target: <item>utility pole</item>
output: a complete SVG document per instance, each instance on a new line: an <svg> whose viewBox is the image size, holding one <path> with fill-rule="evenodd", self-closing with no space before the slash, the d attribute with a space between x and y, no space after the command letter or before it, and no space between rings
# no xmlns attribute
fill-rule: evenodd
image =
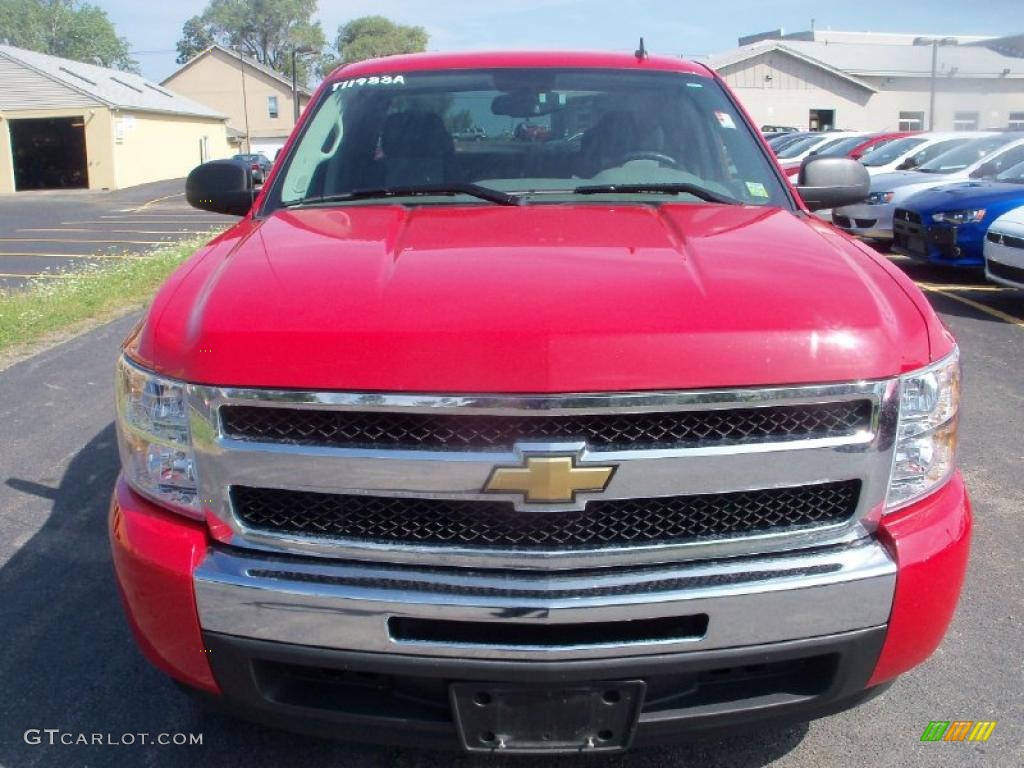
<svg viewBox="0 0 1024 768"><path fill-rule="evenodd" d="M297 82L297 73L296 68L297 54L305 54L312 53L313 49L307 46L292 48L291 55L292 95L293 101L293 125L297 124L300 114L300 109Z"/></svg>
<svg viewBox="0 0 1024 768"><path fill-rule="evenodd" d="M934 131L935 100L936 92L937 58L938 40L933 38L932 43L931 68L930 83L929 110L929 131Z"/></svg>
<svg viewBox="0 0 1024 768"><path fill-rule="evenodd" d="M937 84L937 51L939 46L958 45L958 40L952 37L936 38L919 37L914 39L913 45L930 45L932 49L930 78L928 131L934 131L935 108L935 104Z"/></svg>

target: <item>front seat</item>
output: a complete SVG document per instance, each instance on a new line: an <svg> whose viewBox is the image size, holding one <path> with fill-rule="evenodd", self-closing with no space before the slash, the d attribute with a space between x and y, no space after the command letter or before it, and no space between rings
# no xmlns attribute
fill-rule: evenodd
<svg viewBox="0 0 1024 768"><path fill-rule="evenodd" d="M416 186L439 184L445 181L447 168L454 151L454 143L440 116L435 113L420 111L407 111L390 115L385 121L381 137L381 151L383 155L384 182L387 187Z"/></svg>
<svg viewBox="0 0 1024 768"><path fill-rule="evenodd" d="M627 111L610 111L602 115L596 123L585 132L581 140L580 165L579 172L582 177L590 177L602 170L619 165L622 158L638 149L638 129L634 115Z"/></svg>

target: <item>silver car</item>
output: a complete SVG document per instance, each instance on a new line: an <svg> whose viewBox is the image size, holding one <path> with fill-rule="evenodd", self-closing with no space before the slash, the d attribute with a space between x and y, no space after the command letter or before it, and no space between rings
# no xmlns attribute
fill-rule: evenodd
<svg viewBox="0 0 1024 768"><path fill-rule="evenodd" d="M987 179L1024 160L1024 132L995 134L974 139L927 162L914 171L905 171L882 174L872 178L871 190L866 202L835 209L832 214L832 222L841 229L857 236L878 240L891 240L893 236L893 212L908 198L923 190L973 179Z"/></svg>

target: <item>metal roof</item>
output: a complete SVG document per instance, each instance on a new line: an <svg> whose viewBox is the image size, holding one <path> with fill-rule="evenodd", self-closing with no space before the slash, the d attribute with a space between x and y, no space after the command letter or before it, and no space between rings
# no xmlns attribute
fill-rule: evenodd
<svg viewBox="0 0 1024 768"><path fill-rule="evenodd" d="M813 63L824 68L843 73L849 77L929 77L931 72L932 45L905 45L815 42L791 40L766 40L707 57L703 61L713 69L720 69L769 52L782 52ZM980 45L941 45L938 50L938 75L962 78L1024 78L1024 59L1008 56Z"/></svg>
<svg viewBox="0 0 1024 768"><path fill-rule="evenodd" d="M186 98L135 74L93 65L5 45L0 45L0 55L47 78L116 110L184 115L226 120L226 116L204 105ZM0 92L5 86L0 82Z"/></svg>
<svg viewBox="0 0 1024 768"><path fill-rule="evenodd" d="M181 72L203 57L215 51L219 51L236 60L244 61L245 65L266 75L278 81L291 90L291 79L283 74L265 65L250 57L216 44L205 49L191 58L160 82L166 83L172 79ZM300 94L307 97L311 96L313 92L300 84L296 87Z"/></svg>

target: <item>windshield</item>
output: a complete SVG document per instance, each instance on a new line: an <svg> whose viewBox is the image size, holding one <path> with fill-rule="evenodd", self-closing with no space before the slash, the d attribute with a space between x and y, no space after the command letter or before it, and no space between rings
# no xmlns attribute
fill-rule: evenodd
<svg viewBox="0 0 1024 768"><path fill-rule="evenodd" d="M830 142L823 147L814 151L813 154L819 157L845 157L857 147L867 141L867 138L862 136L855 136Z"/></svg>
<svg viewBox="0 0 1024 768"><path fill-rule="evenodd" d="M1024 162L1021 162L998 174L995 178L995 181L1019 184L1024 184Z"/></svg>
<svg viewBox="0 0 1024 768"><path fill-rule="evenodd" d="M587 69L536 68L532 69L456 70L397 73L339 81L324 91L267 198L267 206L338 203L365 204L383 196L409 204L493 202L513 197L517 203L601 199L604 194L663 201L668 193L680 201L717 200L759 205L789 205L789 198L754 135L720 86L708 78L682 73ZM504 199L485 191L506 193Z"/></svg>
<svg viewBox="0 0 1024 768"><path fill-rule="evenodd" d="M991 136L975 139L967 142L952 150L946 152L919 166L917 170L924 173L943 174L953 173L967 168L1011 141L1015 137L1003 136Z"/></svg>
<svg viewBox="0 0 1024 768"><path fill-rule="evenodd" d="M925 142L924 138L904 138L882 143L871 148L859 159L863 165L870 167L882 166L894 161L915 147Z"/></svg>
<svg viewBox="0 0 1024 768"><path fill-rule="evenodd" d="M800 139L780 150L777 155L780 160L792 158L805 152L814 147L824 143L828 140L828 136L818 135L807 136Z"/></svg>

